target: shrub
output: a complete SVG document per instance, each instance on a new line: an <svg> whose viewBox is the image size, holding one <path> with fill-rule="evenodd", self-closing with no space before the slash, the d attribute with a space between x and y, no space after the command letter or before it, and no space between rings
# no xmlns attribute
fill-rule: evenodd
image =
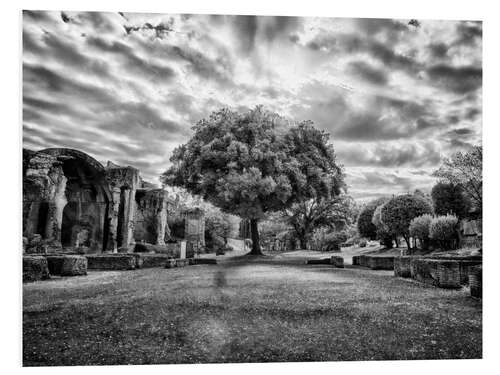
<svg viewBox="0 0 500 375"><path fill-rule="evenodd" d="M427 214L414 218L410 223L409 231L411 236L417 239L421 242L422 249L427 250L429 246L429 230L430 224L433 218L430 214Z"/></svg>
<svg viewBox="0 0 500 375"><path fill-rule="evenodd" d="M366 247L367 245L367 241L365 240L361 240L359 243L359 247Z"/></svg>
<svg viewBox="0 0 500 375"><path fill-rule="evenodd" d="M439 216L432 219L429 226L429 237L438 243L442 249L451 249L456 247L458 218L453 215L447 215L445 216Z"/></svg>
<svg viewBox="0 0 500 375"><path fill-rule="evenodd" d="M340 244L346 241L346 234L337 232L330 232L329 228L322 227L317 229L313 232L312 239L312 244L316 250L321 251L340 251Z"/></svg>
<svg viewBox="0 0 500 375"><path fill-rule="evenodd" d="M358 217L357 224L359 234L361 237L365 237L369 239L377 239L376 226L372 222L374 212L377 207L387 202L389 198L379 198L367 204L361 211Z"/></svg>
<svg viewBox="0 0 500 375"><path fill-rule="evenodd" d="M432 214L432 208L428 201L420 196L407 194L394 197L383 206L381 210L381 220L389 228L392 235L397 236L403 236L409 249L411 249L409 228L411 220L419 216L426 214Z"/></svg>

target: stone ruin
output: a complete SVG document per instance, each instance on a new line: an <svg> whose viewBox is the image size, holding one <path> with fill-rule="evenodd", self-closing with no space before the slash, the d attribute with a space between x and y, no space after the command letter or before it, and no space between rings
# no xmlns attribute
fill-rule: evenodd
<svg viewBox="0 0 500 375"><path fill-rule="evenodd" d="M169 201L166 191L142 180L138 170L129 166L125 167L109 162L104 166L92 157L80 151L66 148L49 148L37 152L23 149L23 250L27 253L55 253L64 252L97 253L134 252L135 244L142 243L162 246L170 237L170 231L167 224L167 216ZM185 211L185 237L188 249L198 249L204 245L204 214L199 208Z"/></svg>

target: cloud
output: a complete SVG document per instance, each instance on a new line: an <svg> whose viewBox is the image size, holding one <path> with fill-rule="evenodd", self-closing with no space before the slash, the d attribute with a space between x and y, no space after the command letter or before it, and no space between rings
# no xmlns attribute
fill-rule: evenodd
<svg viewBox="0 0 500 375"><path fill-rule="evenodd" d="M23 144L29 148L75 147L101 160L139 167L144 178L154 181L168 166L172 149L188 140L195 123L221 107L244 110L260 104L294 121L312 120L316 126L330 134L339 162L346 166L350 193L360 199L403 192L409 189L430 187L434 181L424 171L434 168L442 157L481 142L482 100L482 24L477 22L419 20L420 27L408 26L408 20L311 18L262 16L193 15L55 11L23 11Z"/></svg>
<svg viewBox="0 0 500 375"><path fill-rule="evenodd" d="M456 67L444 64L440 64L429 67L426 72L430 83L445 90L451 91L458 94L464 94L476 90L482 86L482 68L474 66L464 66Z"/></svg>

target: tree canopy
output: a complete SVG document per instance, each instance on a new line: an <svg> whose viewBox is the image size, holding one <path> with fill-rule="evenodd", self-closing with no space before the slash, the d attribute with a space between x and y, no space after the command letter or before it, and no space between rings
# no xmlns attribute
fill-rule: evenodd
<svg viewBox="0 0 500 375"><path fill-rule="evenodd" d="M190 192L200 196L226 212L251 220L253 246L252 253L261 254L258 238L258 220L265 217L266 212L274 212L302 201L319 197L329 198L339 194L344 185L342 168L336 163L333 147L328 141L330 135L315 128L310 121L292 124L276 114L265 110L261 107L242 113L224 109L212 113L208 118L200 120L193 128L194 134L187 143L176 148L171 158L172 165L161 177L165 184L184 187Z"/></svg>
<svg viewBox="0 0 500 375"><path fill-rule="evenodd" d="M393 234L403 236L409 249L411 248L409 239L410 235L409 231L410 223L416 217L426 214L432 214L432 207L426 199L418 195L412 195L408 194L394 197L381 207L381 220L390 230Z"/></svg>
<svg viewBox="0 0 500 375"><path fill-rule="evenodd" d="M433 175L437 177L442 181L462 188L480 214L482 213L482 146L475 146L468 152L457 152L450 158L445 160L439 169L435 171Z"/></svg>
<svg viewBox="0 0 500 375"><path fill-rule="evenodd" d="M463 218L467 215L469 206L468 197L465 195L461 186L443 182L438 182L432 189L431 193L435 214L439 215L454 214L459 218Z"/></svg>
<svg viewBox="0 0 500 375"><path fill-rule="evenodd" d="M377 228L372 221L374 213L377 207L387 202L389 198L383 197L374 200L365 205L362 209L358 217L357 223L358 231L361 237L365 237L372 240L377 238Z"/></svg>

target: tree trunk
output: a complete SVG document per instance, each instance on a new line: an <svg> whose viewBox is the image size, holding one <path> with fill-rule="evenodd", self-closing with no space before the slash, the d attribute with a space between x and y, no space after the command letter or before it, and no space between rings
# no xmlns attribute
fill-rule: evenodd
<svg viewBox="0 0 500 375"><path fill-rule="evenodd" d="M404 237L404 238L408 248L408 250L411 250L411 245L409 237L405 236Z"/></svg>
<svg viewBox="0 0 500 375"><path fill-rule="evenodd" d="M250 222L251 229L252 243L252 249L250 253L250 254L255 255L263 255L260 245L258 227L258 219L251 219Z"/></svg>

